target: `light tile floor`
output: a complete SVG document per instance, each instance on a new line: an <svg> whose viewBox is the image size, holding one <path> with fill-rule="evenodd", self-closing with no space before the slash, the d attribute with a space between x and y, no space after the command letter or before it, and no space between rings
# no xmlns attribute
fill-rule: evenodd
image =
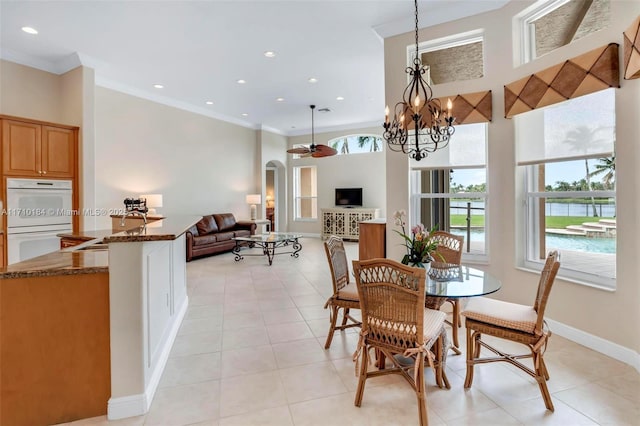
<svg viewBox="0 0 640 426"><path fill-rule="evenodd" d="M103 417L76 421L72 425L208 425L212 426L251 425L412 425L418 423L415 393L401 377L387 376L367 380L362 407L358 408L353 403L357 382L351 357L358 341L357 328L336 333L330 350L323 349L328 327L328 311L322 308L331 291L329 269L320 239L304 238L301 256L297 260L287 255L276 256L271 268L264 257L247 257L238 263L230 253L189 262L187 269L190 304L149 413L144 416L109 422ZM548 383L556 409L554 414L546 410L535 381L510 365L494 364L477 366L472 389L464 390L465 356L449 356L447 370L451 390L436 388L432 371L426 372L428 417L431 425L640 425L640 374L627 365L555 335L551 339L545 358L552 379ZM349 259L357 258L357 243L346 243Z"/></svg>

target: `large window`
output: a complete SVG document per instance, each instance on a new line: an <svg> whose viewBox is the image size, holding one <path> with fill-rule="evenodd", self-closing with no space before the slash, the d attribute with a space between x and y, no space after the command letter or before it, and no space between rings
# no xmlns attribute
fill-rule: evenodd
<svg viewBox="0 0 640 426"><path fill-rule="evenodd" d="M374 135L350 135L333 139L328 142L328 145L337 150L339 155L363 153L368 152L382 152L383 140L380 136Z"/></svg>
<svg viewBox="0 0 640 426"><path fill-rule="evenodd" d="M486 157L487 124L476 124L460 125L456 127L456 132L447 148L430 154L426 162L411 162L411 212L410 216L411 226L421 223L430 228L435 225L440 229L466 237L463 255L464 261L486 261L487 257L486 218L487 218Z"/></svg>
<svg viewBox="0 0 640 426"><path fill-rule="evenodd" d="M483 30L476 30L468 32L433 40L419 43L419 54L423 65L428 66L428 77L432 84L437 84L481 78L484 74L483 44ZM407 47L408 66L412 66L415 55L415 45Z"/></svg>
<svg viewBox="0 0 640 426"><path fill-rule="evenodd" d="M608 89L516 116L517 154L519 171L523 184L524 205L523 266L540 269L549 250L559 250L561 254L561 275L579 282L615 289L616 239L615 144L615 89Z"/></svg>
<svg viewBox="0 0 640 426"><path fill-rule="evenodd" d="M294 220L317 220L317 172L315 166L301 166L299 167L294 167L293 172L294 209Z"/></svg>
<svg viewBox="0 0 640 426"><path fill-rule="evenodd" d="M610 20L610 0L550 0L546 1L539 1L522 13L518 18L520 24L521 40L521 63L525 63L594 32L607 27Z"/></svg>

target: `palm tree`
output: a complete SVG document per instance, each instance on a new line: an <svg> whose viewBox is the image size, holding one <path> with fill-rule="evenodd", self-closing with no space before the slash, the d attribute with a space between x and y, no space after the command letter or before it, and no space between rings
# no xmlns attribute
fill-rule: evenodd
<svg viewBox="0 0 640 426"><path fill-rule="evenodd" d="M379 142L379 138L375 136L358 136L358 147L362 149L365 145L370 144L370 152L375 152L379 151L379 147L378 142Z"/></svg>
<svg viewBox="0 0 640 426"><path fill-rule="evenodd" d="M348 140L345 136L345 138L342 138L335 140L331 143L331 147L337 150L342 154L348 154L349 152Z"/></svg>
<svg viewBox="0 0 640 426"><path fill-rule="evenodd" d="M590 177L593 177L604 174L602 177L602 181L606 189L612 188L615 184L615 154L614 156L605 158L599 158L598 161L600 163L595 165L595 170L590 173Z"/></svg>
<svg viewBox="0 0 640 426"><path fill-rule="evenodd" d="M568 143L579 149L581 149L586 146L590 146L594 144L599 144L605 141L602 139L596 139L596 133L604 129L598 128L593 129L587 126L580 126L568 132L566 138ZM590 181L591 173L589 169L588 159L585 159L585 167L586 171L585 178L587 190L591 190L591 183ZM594 198L592 195L591 200L594 218L598 216Z"/></svg>

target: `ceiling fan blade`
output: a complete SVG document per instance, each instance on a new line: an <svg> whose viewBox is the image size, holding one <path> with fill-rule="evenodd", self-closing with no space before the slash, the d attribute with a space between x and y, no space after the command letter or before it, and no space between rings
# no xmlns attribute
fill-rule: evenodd
<svg viewBox="0 0 640 426"><path fill-rule="evenodd" d="M305 147L297 147L299 148L294 148L287 150L288 153L297 154L307 154L311 152L309 148Z"/></svg>
<svg viewBox="0 0 640 426"><path fill-rule="evenodd" d="M337 154L337 150L333 148L326 145L319 144L315 146L315 152L313 152L312 156L316 158L320 157L324 157L336 155Z"/></svg>

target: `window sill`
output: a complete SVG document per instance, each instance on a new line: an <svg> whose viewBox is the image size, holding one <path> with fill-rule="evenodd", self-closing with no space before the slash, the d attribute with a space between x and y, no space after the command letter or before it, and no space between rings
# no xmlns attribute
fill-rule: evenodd
<svg viewBox="0 0 640 426"><path fill-rule="evenodd" d="M556 278L570 283L592 288L600 290L611 293L614 293L617 289L600 284L595 283L564 275L558 274ZM533 273L539 276L541 271L530 268L519 266L517 266L516 269L521 271Z"/></svg>
<svg viewBox="0 0 640 426"><path fill-rule="evenodd" d="M319 220L316 218L296 218L295 217L294 222L316 222Z"/></svg>

